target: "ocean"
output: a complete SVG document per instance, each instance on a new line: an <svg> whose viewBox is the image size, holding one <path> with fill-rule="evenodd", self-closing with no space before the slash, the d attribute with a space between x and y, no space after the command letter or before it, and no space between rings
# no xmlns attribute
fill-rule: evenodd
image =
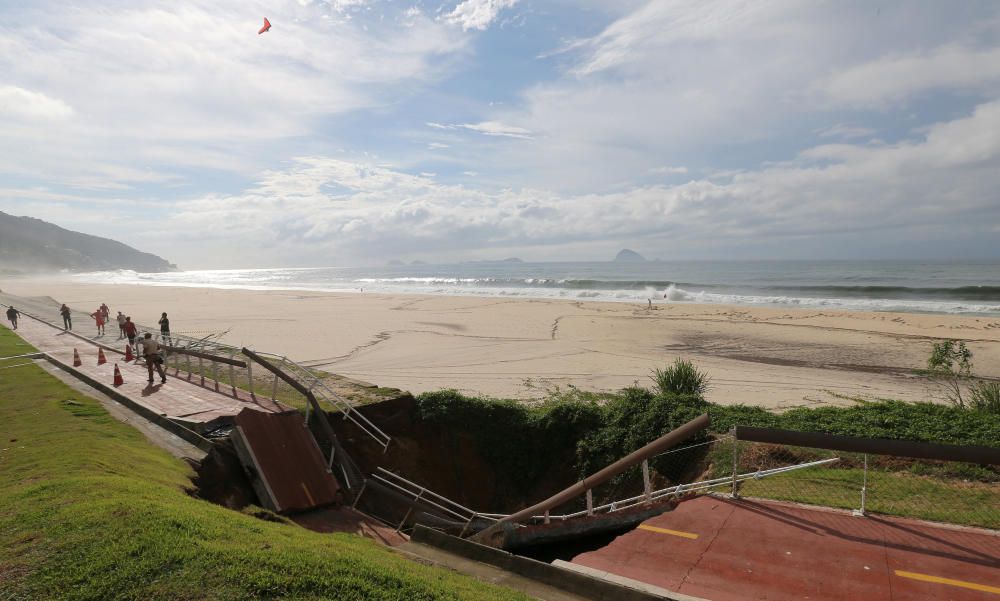
<svg viewBox="0 0 1000 601"><path fill-rule="evenodd" d="M568 299L642 303L697 303L829 309L1000 315L1000 261L964 262L874 261L650 261L646 262L575 262L543 263L513 262L472 262L448 265L407 264L372 268L293 268L185 271L166 273L143 273L121 271L81 274L73 277L89 282L266 290L290 290Z"/></svg>

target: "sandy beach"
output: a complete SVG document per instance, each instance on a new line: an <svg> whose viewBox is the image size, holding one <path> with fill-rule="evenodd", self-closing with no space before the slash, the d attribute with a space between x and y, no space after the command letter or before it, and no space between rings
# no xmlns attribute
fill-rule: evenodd
<svg viewBox="0 0 1000 601"><path fill-rule="evenodd" d="M443 388L526 400L544 395L545 388L575 386L588 390L616 389L636 382L649 386L649 373L681 356L691 360L713 377L708 399L722 403L748 403L779 409L808 405L849 403L840 395L911 400L942 400L943 391L912 372L924 365L933 341L950 338L966 341L973 354L977 374L1000 378L1000 317L897 313L834 312L718 305L658 304L651 310L637 304L495 298L240 290L181 287L91 284L54 279L11 279L0 282L3 292L24 296L49 296L78 309L94 308L103 302L130 315L141 324L154 324L162 311L169 312L174 332L199 336L226 330L224 341L279 353L342 375L418 393Z"/></svg>

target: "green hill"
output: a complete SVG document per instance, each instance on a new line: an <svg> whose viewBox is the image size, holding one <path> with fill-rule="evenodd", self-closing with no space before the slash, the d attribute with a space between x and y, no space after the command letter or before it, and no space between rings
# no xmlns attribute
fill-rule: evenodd
<svg viewBox="0 0 1000 601"><path fill-rule="evenodd" d="M19 272L60 270L79 271L91 271L113 269L127 269L144 272L160 272L177 268L161 257L140 251L114 240L67 230L56 225L31 217L20 217L0 212L0 272Z"/></svg>

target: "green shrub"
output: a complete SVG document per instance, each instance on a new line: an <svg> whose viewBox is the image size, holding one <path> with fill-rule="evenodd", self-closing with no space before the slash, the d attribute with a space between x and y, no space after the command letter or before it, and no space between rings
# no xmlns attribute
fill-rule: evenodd
<svg viewBox="0 0 1000 601"><path fill-rule="evenodd" d="M980 381L971 387L970 392L969 407L974 410L990 413L996 415L1000 415L1000 382L984 381Z"/></svg>
<svg viewBox="0 0 1000 601"><path fill-rule="evenodd" d="M660 392L665 395L671 394L678 395L702 395L708 390L710 383L710 378L707 373L699 370L689 361L678 358L673 364L663 369L656 368L651 377Z"/></svg>

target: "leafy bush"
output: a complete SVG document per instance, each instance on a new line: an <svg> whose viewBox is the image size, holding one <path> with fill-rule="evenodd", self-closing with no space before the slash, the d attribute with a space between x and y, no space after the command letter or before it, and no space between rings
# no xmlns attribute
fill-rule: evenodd
<svg viewBox="0 0 1000 601"><path fill-rule="evenodd" d="M710 378L707 373L699 370L689 361L678 358L673 364L663 369L656 368L651 377L661 394L667 395L671 394L678 395L694 395L701 396L708 390L710 383Z"/></svg>
<svg viewBox="0 0 1000 601"><path fill-rule="evenodd" d="M970 390L969 407L974 410L1000 415L1000 382L981 381L973 385Z"/></svg>
<svg viewBox="0 0 1000 601"><path fill-rule="evenodd" d="M962 394L963 382L972 377L972 353L963 342L952 340L947 340L934 344L931 355L928 359L928 375L946 388L946 398L955 405L965 408L966 404Z"/></svg>

